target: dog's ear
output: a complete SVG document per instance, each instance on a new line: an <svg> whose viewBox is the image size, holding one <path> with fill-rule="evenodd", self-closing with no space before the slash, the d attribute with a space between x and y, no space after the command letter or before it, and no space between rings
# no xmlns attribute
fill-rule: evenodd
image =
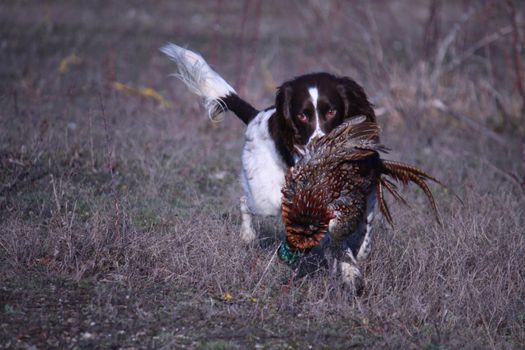
<svg viewBox="0 0 525 350"><path fill-rule="evenodd" d="M289 83L285 83L279 87L277 92L276 99L276 109L277 113L283 116L287 122L291 122L292 115L291 114L291 104L292 92L293 90Z"/></svg>
<svg viewBox="0 0 525 350"><path fill-rule="evenodd" d="M344 106L344 119L348 119L353 117L365 115L368 122L376 122L376 117L372 105L368 100L363 88L353 80L346 77L338 78L337 90L343 100Z"/></svg>
<svg viewBox="0 0 525 350"><path fill-rule="evenodd" d="M269 122L270 124L270 132L276 143L277 148L283 157L285 162L288 166L292 166L295 163L293 154L294 150L294 140L297 135L297 130L292 120L292 102L293 88L288 82L280 86L277 92L275 105L277 118L271 118Z"/></svg>

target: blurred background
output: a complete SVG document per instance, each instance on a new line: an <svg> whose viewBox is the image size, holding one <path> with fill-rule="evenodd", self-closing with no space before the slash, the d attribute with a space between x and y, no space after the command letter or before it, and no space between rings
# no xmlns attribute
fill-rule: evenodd
<svg viewBox="0 0 525 350"><path fill-rule="evenodd" d="M371 347L416 348L427 347L518 348L525 343L525 220L525 4L519 0L456 1L434 0L321 1L225 0L193 1L12 1L0 2L0 258L0 346L11 347L103 347L286 348L367 346ZM277 85L298 75L321 70L353 78L363 86L376 109L385 144L393 149L389 157L417 165L442 181L463 200L461 204L449 191L433 187L445 226L435 225L421 192L409 188L403 191L414 207L391 205L396 226L392 229L379 220L373 256L365 267L368 292L356 301L328 282L325 275L314 276L283 289L291 271L272 260L282 229L278 218L258 222L263 237L256 248L239 245L238 180L244 125L231 114L221 123L209 122L199 100L172 76L175 67L158 49L169 41L198 52L246 99L259 109L273 105Z"/></svg>

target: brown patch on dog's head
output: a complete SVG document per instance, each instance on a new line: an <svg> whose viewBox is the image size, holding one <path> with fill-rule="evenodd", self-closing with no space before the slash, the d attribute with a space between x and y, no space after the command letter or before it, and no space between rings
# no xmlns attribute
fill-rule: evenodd
<svg viewBox="0 0 525 350"><path fill-rule="evenodd" d="M278 121L274 123L276 128L278 124L280 134L285 138L284 144L288 151L293 154L294 145L304 145L317 136L321 136L328 133L346 120L364 115L368 121L376 122L376 118L371 104L368 100L363 88L352 79L345 77L337 77L327 73L315 73L298 77L281 85L278 89L276 100L276 117Z"/></svg>

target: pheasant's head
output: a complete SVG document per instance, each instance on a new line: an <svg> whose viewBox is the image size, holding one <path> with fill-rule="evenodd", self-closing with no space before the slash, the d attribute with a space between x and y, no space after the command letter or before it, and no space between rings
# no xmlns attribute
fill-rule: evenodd
<svg viewBox="0 0 525 350"><path fill-rule="evenodd" d="M286 242L292 250L297 251L305 252L319 245L324 237L328 232L328 226L330 221L334 216L331 210L327 207L326 202L321 193L313 193L309 191L299 191L293 194L284 190L283 193L282 214L286 232Z"/></svg>

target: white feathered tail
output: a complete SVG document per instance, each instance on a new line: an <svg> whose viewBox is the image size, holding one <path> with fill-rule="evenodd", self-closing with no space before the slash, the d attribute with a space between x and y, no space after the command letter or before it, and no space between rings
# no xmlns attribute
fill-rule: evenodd
<svg viewBox="0 0 525 350"><path fill-rule="evenodd" d="M221 120L220 115L227 110L227 105L221 100L229 95L236 94L235 90L217 73L215 72L199 54L170 43L159 49L164 53L176 64L179 73L173 74L184 82L192 92L203 98L205 107L211 120Z"/></svg>

